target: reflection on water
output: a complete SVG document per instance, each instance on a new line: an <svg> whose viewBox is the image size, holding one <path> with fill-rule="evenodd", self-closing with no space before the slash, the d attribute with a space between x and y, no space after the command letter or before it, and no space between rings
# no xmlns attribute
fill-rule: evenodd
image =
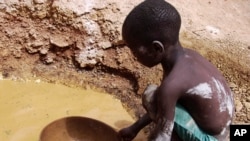
<svg viewBox="0 0 250 141"><path fill-rule="evenodd" d="M85 90L74 88L70 88L62 85L56 84L28 82L18 82L7 80L0 80L0 114L1 112L0 121L0 141L37 141L41 130L45 126L49 123L59 118L67 116L84 116L97 119L102 121L117 129L127 126L134 122L134 121L122 106L120 101L107 94L94 91L90 89ZM141 133L135 141L141 141L146 140Z"/></svg>

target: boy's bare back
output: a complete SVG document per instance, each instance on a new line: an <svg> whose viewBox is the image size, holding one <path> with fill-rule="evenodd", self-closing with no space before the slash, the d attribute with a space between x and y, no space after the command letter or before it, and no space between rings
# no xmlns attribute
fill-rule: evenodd
<svg viewBox="0 0 250 141"><path fill-rule="evenodd" d="M227 85L226 81L220 72L209 62L196 52L189 49L185 49L185 54L176 63L171 71L167 77L163 81L161 85L167 85L168 89L166 88L164 93L162 94L170 96L159 96L158 100L163 97L169 99L169 101L174 103L176 99L186 108L193 117L199 126L205 131L213 135L223 133L222 131L226 129L231 122L233 114L233 108L234 106L233 101L233 97L230 89ZM169 94L168 91L172 91L176 93ZM167 87L163 86L161 87Z"/></svg>

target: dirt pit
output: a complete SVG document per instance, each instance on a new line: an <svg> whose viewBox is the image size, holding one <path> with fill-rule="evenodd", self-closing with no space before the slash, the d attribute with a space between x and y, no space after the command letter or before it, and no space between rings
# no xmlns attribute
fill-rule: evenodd
<svg viewBox="0 0 250 141"><path fill-rule="evenodd" d="M75 88L85 89L88 86L93 89L103 91L110 94L121 101L123 105L133 118L137 119L145 112L141 104L140 95L146 86L153 83L159 84L162 76L162 69L159 65L150 69L143 66L138 63L121 39L121 27L125 17L132 8L143 0L130 0L122 1L108 0L104 2L99 0L93 0L89 2L86 0L62 0L58 1L32 0L25 0L21 1L12 0L0 2L0 77L20 81L33 81L38 80L54 84L60 84ZM227 80L230 87L234 93L236 108L233 122L239 124L250 124L250 39L249 35L250 31L249 1L235 1L231 0L219 1L214 0L206 1L194 0L181 2L174 0L169 0L177 9L180 13L182 18L182 24L180 36L180 40L183 46L189 48L193 49L200 53L217 67L223 74Z"/></svg>

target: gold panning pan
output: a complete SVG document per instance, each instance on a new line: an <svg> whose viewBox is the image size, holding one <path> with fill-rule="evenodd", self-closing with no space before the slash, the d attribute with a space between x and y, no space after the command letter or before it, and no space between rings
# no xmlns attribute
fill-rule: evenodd
<svg viewBox="0 0 250 141"><path fill-rule="evenodd" d="M40 141L120 141L120 140L116 131L111 127L104 123L94 119L83 117L64 117L66 118L59 119L51 123L44 128L41 133L40 137Z"/></svg>

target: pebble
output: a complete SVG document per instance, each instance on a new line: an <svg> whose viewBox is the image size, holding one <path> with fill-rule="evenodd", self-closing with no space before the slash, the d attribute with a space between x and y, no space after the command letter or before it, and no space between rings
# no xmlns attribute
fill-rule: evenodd
<svg viewBox="0 0 250 141"><path fill-rule="evenodd" d="M244 106L246 107L247 111L250 111L250 102L244 102Z"/></svg>
<svg viewBox="0 0 250 141"><path fill-rule="evenodd" d="M39 79L35 80L35 83L40 83L41 81L42 80Z"/></svg>
<svg viewBox="0 0 250 141"><path fill-rule="evenodd" d="M45 55L48 53L48 49L43 48L43 49L40 50L40 54Z"/></svg>
<svg viewBox="0 0 250 141"><path fill-rule="evenodd" d="M47 15L46 11L38 11L37 13L32 16L37 17L41 19L45 18Z"/></svg>
<svg viewBox="0 0 250 141"><path fill-rule="evenodd" d="M53 54L47 54L45 58L43 58L44 63L46 64L50 64L54 63L54 61L55 55Z"/></svg>
<svg viewBox="0 0 250 141"><path fill-rule="evenodd" d="M229 86L230 88L234 88L238 86L234 83L232 81L231 83L230 81Z"/></svg>
<svg viewBox="0 0 250 141"><path fill-rule="evenodd" d="M37 32L35 29L31 29L29 32L29 35L35 39L37 38L37 34L36 36Z"/></svg>
<svg viewBox="0 0 250 141"><path fill-rule="evenodd" d="M31 42L31 46L36 48L40 47L44 45L44 42L39 40L34 41L32 44Z"/></svg>
<svg viewBox="0 0 250 141"><path fill-rule="evenodd" d="M243 106L240 100L235 100L235 104L236 112L240 112L242 110Z"/></svg>
<svg viewBox="0 0 250 141"><path fill-rule="evenodd" d="M247 117L249 121L250 119L250 111L247 111ZM249 122L248 121L248 123L249 123Z"/></svg>
<svg viewBox="0 0 250 141"><path fill-rule="evenodd" d="M233 92L236 94L238 94L241 93L237 90Z"/></svg>
<svg viewBox="0 0 250 141"><path fill-rule="evenodd" d="M98 43L98 47L99 45L102 49L106 49L112 47L112 45L109 41L106 41Z"/></svg>
<svg viewBox="0 0 250 141"><path fill-rule="evenodd" d="M34 0L32 1L36 4L42 4L46 2L46 0Z"/></svg>
<svg viewBox="0 0 250 141"><path fill-rule="evenodd" d="M56 46L59 47L63 48L66 47L70 46L72 43L68 42L64 37L56 36L52 37L50 37L50 42L51 44Z"/></svg>
<svg viewBox="0 0 250 141"><path fill-rule="evenodd" d="M250 102L250 97L249 95L246 99L247 102Z"/></svg>

